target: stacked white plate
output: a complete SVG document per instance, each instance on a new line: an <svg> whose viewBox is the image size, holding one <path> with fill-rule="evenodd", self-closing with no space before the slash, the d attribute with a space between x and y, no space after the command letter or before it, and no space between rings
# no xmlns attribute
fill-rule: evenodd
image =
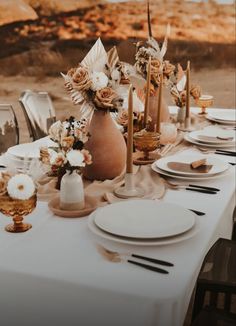
<svg viewBox="0 0 236 326"><path fill-rule="evenodd" d="M211 155L191 154L186 155L182 154L177 154L172 156L166 157L158 160L152 164L152 169L156 172L164 176L170 177L178 179L199 181L204 180L208 180L222 177L226 175L231 171L231 167L228 162L223 161ZM173 162L177 163L181 163L188 164L190 168L192 162L197 161L202 159L206 159L206 164L212 167L207 171L201 172L197 169L190 169L187 171L181 171L177 168L173 168Z"/></svg>
<svg viewBox="0 0 236 326"><path fill-rule="evenodd" d="M228 130L222 129L216 126L211 126L200 130L194 131L191 132L185 135L185 140L193 144L206 147L215 148L226 148L235 147L236 143L236 135L235 130Z"/></svg>
<svg viewBox="0 0 236 326"><path fill-rule="evenodd" d="M195 214L190 211L189 210L177 205L169 203L161 203L157 201L142 199L144 200L130 200L128 201L115 203L98 209L89 216L88 222L88 226L92 233L101 238L125 244L146 246L170 244L185 240L194 236L199 229L199 224L195 218Z"/></svg>
<svg viewBox="0 0 236 326"><path fill-rule="evenodd" d="M31 163L33 159L39 159L40 153L40 148L43 146L55 146L55 143L51 141L48 137L46 137L32 143L27 143L21 144L11 147L7 150L7 158L9 165L13 165L19 172L23 171L27 172Z"/></svg>
<svg viewBox="0 0 236 326"><path fill-rule="evenodd" d="M214 109L211 110L210 109L206 117L211 121L221 124L232 125L236 125L236 110L234 109Z"/></svg>

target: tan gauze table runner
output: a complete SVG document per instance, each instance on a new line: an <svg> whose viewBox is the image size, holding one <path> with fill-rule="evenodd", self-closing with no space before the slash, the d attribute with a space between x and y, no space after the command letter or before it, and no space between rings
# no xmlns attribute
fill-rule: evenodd
<svg viewBox="0 0 236 326"><path fill-rule="evenodd" d="M166 185L163 178L161 178L159 174L151 170L150 164L144 166L134 166L134 174L135 184L143 188L145 194L143 198L150 199L159 199L163 197L165 193L166 189ZM121 175L112 180L98 181L92 181L84 180L85 193L91 196L95 196L102 205L106 203L112 203L117 201L121 201L123 199L118 198L113 194L113 190L117 187L121 186L124 182L124 172ZM45 176L38 181L38 199L43 201L47 201L60 192L55 188L56 182L56 178ZM175 145L169 153L168 151L168 155L172 155L180 151L182 151L191 146L188 142L183 142L184 138L184 132L179 132L176 140ZM192 124L196 126L200 129L210 124L206 119L193 114ZM157 156L158 159L158 153Z"/></svg>

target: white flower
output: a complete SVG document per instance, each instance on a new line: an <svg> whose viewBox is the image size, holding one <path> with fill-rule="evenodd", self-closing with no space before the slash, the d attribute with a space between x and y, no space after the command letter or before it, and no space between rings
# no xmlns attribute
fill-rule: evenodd
<svg viewBox="0 0 236 326"><path fill-rule="evenodd" d="M119 71L117 70L119 69L114 69L111 74L112 81L113 79L115 82L119 82L120 80L120 76L121 78L120 74L121 75Z"/></svg>
<svg viewBox="0 0 236 326"><path fill-rule="evenodd" d="M28 175L24 174L18 174L14 176L8 181L7 189L8 193L8 195L11 197L15 199L22 200L26 200L28 199L34 194L35 190L35 185L33 181Z"/></svg>
<svg viewBox="0 0 236 326"><path fill-rule="evenodd" d="M84 155L80 152L82 151L76 150L72 150L68 152L67 155L66 155L69 162L72 167L81 167L85 166L84 157Z"/></svg>
<svg viewBox="0 0 236 326"><path fill-rule="evenodd" d="M53 124L52 125L49 130L49 137L53 140L57 142L61 141L60 140L61 134L63 130L63 125L60 120L58 121Z"/></svg>
<svg viewBox="0 0 236 326"><path fill-rule="evenodd" d="M104 74L106 73L100 72L92 72L91 76L90 77L92 81L91 89L94 91L100 90L108 85L108 77Z"/></svg>

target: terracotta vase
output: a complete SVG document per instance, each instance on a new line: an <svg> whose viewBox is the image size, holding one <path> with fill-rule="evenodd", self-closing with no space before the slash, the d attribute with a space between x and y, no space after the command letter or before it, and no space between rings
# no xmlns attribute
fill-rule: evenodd
<svg viewBox="0 0 236 326"><path fill-rule="evenodd" d="M110 112L106 112L101 110L95 110L92 117L89 128L89 132L91 136L89 140L85 145L85 148L91 152L93 164L87 165L84 169L83 174L87 179L92 180L101 180L112 179L118 176L122 172L125 167L126 161L126 145L123 136L115 124L111 117Z"/></svg>
<svg viewBox="0 0 236 326"><path fill-rule="evenodd" d="M152 120L149 125L151 130L153 130L157 120L157 116L158 98L158 89L156 93L156 94L152 96L150 96L149 101L149 114L152 119ZM161 122L169 122L170 118L170 115L167 103L165 101L162 96L161 114L161 116L160 118Z"/></svg>

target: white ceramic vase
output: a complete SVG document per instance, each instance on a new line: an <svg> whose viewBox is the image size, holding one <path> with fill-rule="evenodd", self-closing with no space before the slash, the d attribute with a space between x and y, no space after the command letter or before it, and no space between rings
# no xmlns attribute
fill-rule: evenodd
<svg viewBox="0 0 236 326"><path fill-rule="evenodd" d="M84 193L83 182L81 176L74 170L71 174L71 171L67 171L65 175L63 176L61 180L60 197L60 209L67 210L79 210L84 208L85 206Z"/></svg>

